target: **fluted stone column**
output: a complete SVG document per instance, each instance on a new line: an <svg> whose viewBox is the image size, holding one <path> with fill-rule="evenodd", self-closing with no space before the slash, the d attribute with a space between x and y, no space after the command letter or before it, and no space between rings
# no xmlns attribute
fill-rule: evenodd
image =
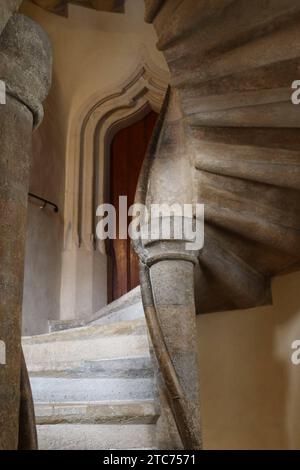
<svg viewBox="0 0 300 470"><path fill-rule="evenodd" d="M21 347L21 314L23 286L24 259L28 194L32 131L43 116L41 103L46 96L49 89L51 74L51 48L47 37L40 27L28 18L19 14L14 14L8 22L0 37L0 79L6 82L6 105L0 105L0 271L0 341L5 345L6 353L5 364L0 363L0 449L17 449L19 442L25 443L24 447L33 447L35 438L32 419L28 414L28 384L26 380L27 372L23 364L21 381L22 352ZM25 403L20 404L21 388ZM20 422L20 413L28 422ZM19 436L19 427L27 437Z"/></svg>

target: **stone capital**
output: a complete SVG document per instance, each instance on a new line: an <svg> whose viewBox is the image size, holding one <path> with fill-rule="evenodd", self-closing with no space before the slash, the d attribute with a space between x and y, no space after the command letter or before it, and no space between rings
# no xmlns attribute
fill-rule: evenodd
<svg viewBox="0 0 300 470"><path fill-rule="evenodd" d="M51 84L52 52L50 42L46 34L39 25L27 17L23 15L16 13L9 20L0 37L0 79L5 82L7 95L19 101L32 111L35 126L39 124L43 116L43 110L42 103L48 93Z"/></svg>

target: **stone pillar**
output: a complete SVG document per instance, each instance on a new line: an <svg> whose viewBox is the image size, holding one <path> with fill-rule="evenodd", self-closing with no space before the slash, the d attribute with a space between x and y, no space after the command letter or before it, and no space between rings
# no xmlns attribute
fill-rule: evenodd
<svg viewBox="0 0 300 470"><path fill-rule="evenodd" d="M143 304L150 335L163 381L161 386L163 401L169 403L184 449L202 449L199 397L197 354L196 319L194 289L194 267L197 262L201 243L196 243L191 248L192 231L185 230L182 234L182 227L201 221L194 207L193 173L187 152L187 144L182 114L177 91L169 89L163 110L153 135L140 178L135 202L145 204L148 210L149 218L145 219L144 226L146 235L149 228L160 228L165 224L174 227L172 236L166 236L161 233L157 239L145 236L139 241L134 241L134 246L140 258L140 275ZM151 212L158 203L161 207L168 205L173 210L167 214ZM184 205L193 206L190 214L184 212ZM198 223L197 230L204 227Z"/></svg>
<svg viewBox="0 0 300 470"><path fill-rule="evenodd" d="M8 22L0 37L0 78L6 83L6 104L0 105L0 268L0 340L5 346L5 358L0 365L0 450L17 449L19 440L19 427L24 430L24 422L20 427L19 414L26 415L20 404L21 372L22 355L21 348L21 313L23 286L24 258L28 191L29 181L32 130L40 121L43 113L41 104L49 89L51 74L51 47L45 34L38 25L23 15L14 14ZM24 383L24 366L21 379Z"/></svg>

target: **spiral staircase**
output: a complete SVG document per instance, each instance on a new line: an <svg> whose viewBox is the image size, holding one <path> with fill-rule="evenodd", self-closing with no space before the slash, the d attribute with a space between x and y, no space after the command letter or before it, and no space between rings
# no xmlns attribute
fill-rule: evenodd
<svg viewBox="0 0 300 470"><path fill-rule="evenodd" d="M270 280L272 276L299 268L300 256L300 138L298 129L300 125L300 108L291 103L292 83L299 77L300 53L300 38L299 34L300 6L298 1L215 1L169 0L163 1L147 0L146 5L146 19L154 23L158 36L158 48L164 53L171 71L172 86L178 90L186 128L186 137L195 173L195 192L198 202L205 203L205 245L200 255L196 291L198 302L197 313L247 308L271 303Z"/></svg>
<svg viewBox="0 0 300 470"><path fill-rule="evenodd" d="M34 401L40 449L62 449L66 450L79 449L91 450L102 449L119 449L157 448L156 424L160 413L152 362L150 357L147 333L139 291L137 290L97 313L86 326L77 326L72 323L51 323L52 332L45 335L23 338L23 348L30 378Z"/></svg>

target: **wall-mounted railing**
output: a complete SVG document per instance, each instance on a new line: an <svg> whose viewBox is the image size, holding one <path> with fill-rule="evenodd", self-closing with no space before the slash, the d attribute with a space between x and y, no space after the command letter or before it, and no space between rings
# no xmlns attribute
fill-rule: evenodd
<svg viewBox="0 0 300 470"><path fill-rule="evenodd" d="M48 206L52 207L54 212L57 213L59 212L59 209L57 205L48 200L38 196L32 193L28 193L28 196L31 198L33 198L41 202L42 202L42 206L39 208L43 209L47 207Z"/></svg>

